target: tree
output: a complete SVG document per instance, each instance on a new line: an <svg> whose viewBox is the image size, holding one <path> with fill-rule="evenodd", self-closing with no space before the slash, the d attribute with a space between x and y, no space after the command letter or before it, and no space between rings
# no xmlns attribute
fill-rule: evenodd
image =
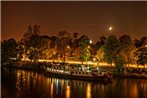
<svg viewBox="0 0 147 98"><path fill-rule="evenodd" d="M131 62L132 56L131 58L132 54L131 56L131 51L133 51L134 47L132 46L134 46L132 42L131 37L127 35L124 35L120 37L119 40L120 44L119 42L120 45L119 46L123 54L122 54L124 58L125 62L125 64L128 64L128 67Z"/></svg>
<svg viewBox="0 0 147 98"><path fill-rule="evenodd" d="M147 45L147 37L143 36L145 37L143 37L140 39L141 47Z"/></svg>
<svg viewBox="0 0 147 98"><path fill-rule="evenodd" d="M136 40L133 40L133 42L136 48L141 47L141 43L138 39L134 39Z"/></svg>
<svg viewBox="0 0 147 98"><path fill-rule="evenodd" d="M10 59L12 58L16 58L17 54L16 48L17 46L17 44L14 38L10 38L10 39L3 41L1 45L1 54L2 60L1 58L2 62L2 63L9 62L13 61Z"/></svg>
<svg viewBox="0 0 147 98"><path fill-rule="evenodd" d="M97 40L96 47L96 51L102 46L104 45L106 41L106 37L102 36L101 36L99 40L98 42Z"/></svg>
<svg viewBox="0 0 147 98"><path fill-rule="evenodd" d="M115 61L114 61L117 74L118 73L123 73L125 71L124 64L125 62L123 61L125 61L122 55L120 54L122 53L118 53L117 55L116 53Z"/></svg>
<svg viewBox="0 0 147 98"><path fill-rule="evenodd" d="M90 59L91 54L90 56L90 53L88 49L89 44L90 46L89 39L87 36L84 35L80 37L79 40L80 53L79 60L80 58L80 62L81 60L83 64L83 61L87 61L86 62Z"/></svg>
<svg viewBox="0 0 147 98"><path fill-rule="evenodd" d="M21 42L17 42L17 48L16 46L17 56L17 60L19 61L23 58L24 54L23 56L25 49L24 51L24 47L22 43Z"/></svg>
<svg viewBox="0 0 147 98"><path fill-rule="evenodd" d="M79 58L82 63L85 61L87 62L90 58L90 51L89 53L88 49L83 49L80 53L80 57Z"/></svg>
<svg viewBox="0 0 147 98"><path fill-rule="evenodd" d="M60 33L59 31L57 35L58 37L58 41L57 42L58 46L57 49L59 53L58 53L60 58L63 58L63 62L66 62L64 61L68 58L66 58L67 54L69 55L71 53L68 53L68 49L67 47L70 46L71 40L71 36L69 32L65 31L60 31Z"/></svg>
<svg viewBox="0 0 147 98"><path fill-rule="evenodd" d="M75 59L75 53L77 52L78 48L78 33L74 32L76 33L73 33L72 41L72 45L71 48L72 46L72 50L71 57L72 55Z"/></svg>
<svg viewBox="0 0 147 98"><path fill-rule="evenodd" d="M98 49L96 56L95 56L98 61L98 62L103 61L104 61L104 51L103 47L102 47Z"/></svg>
<svg viewBox="0 0 147 98"><path fill-rule="evenodd" d="M112 65L112 61L113 63L115 59L114 59L116 55L116 51L118 50L119 42L117 38L113 35L112 35L110 36L109 36L104 46L104 59L105 59L107 63Z"/></svg>
<svg viewBox="0 0 147 98"><path fill-rule="evenodd" d="M140 38L140 40L136 39L134 41L134 45L138 48L143 46L147 44L147 37L144 37Z"/></svg>
<svg viewBox="0 0 147 98"><path fill-rule="evenodd" d="M40 50L39 54L39 58L44 59L49 59L50 57L53 53L51 53L49 54L50 49L51 49L50 45L51 41L49 36L40 36L40 40L39 44L40 42L40 47L38 47L39 52Z"/></svg>
<svg viewBox="0 0 147 98"><path fill-rule="evenodd" d="M25 49L24 54L25 55L26 55L34 62L38 61L39 58L41 54L41 50L43 46L44 48L45 42L44 44L44 39L39 35L40 31L40 27L41 26L37 25L30 26L32 25L28 26L27 32L25 32L20 42L21 42L21 43L24 47L24 51Z"/></svg>
<svg viewBox="0 0 147 98"><path fill-rule="evenodd" d="M141 65L145 67L145 66L147 63L147 47L142 47L144 48L140 48L138 51L138 57L137 64Z"/></svg>

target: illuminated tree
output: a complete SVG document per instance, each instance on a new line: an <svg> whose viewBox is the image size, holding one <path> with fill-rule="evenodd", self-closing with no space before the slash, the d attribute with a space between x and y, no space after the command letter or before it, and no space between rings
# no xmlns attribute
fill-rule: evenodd
<svg viewBox="0 0 147 98"><path fill-rule="evenodd" d="M70 46L71 40L71 36L69 32L65 31L61 31L57 34L58 38L57 45L58 45L57 50L58 50L58 54L60 58L63 58L63 62L65 62L67 54L68 53L69 55L67 48L67 46Z"/></svg>
<svg viewBox="0 0 147 98"><path fill-rule="evenodd" d="M83 49L82 51L81 49L80 56L79 58L82 63L85 61L87 62L90 58L90 56L91 56L89 51L87 50L89 49Z"/></svg>
<svg viewBox="0 0 147 98"><path fill-rule="evenodd" d="M107 63L112 65L112 61L113 63L115 59L114 59L116 55L116 51L118 50L119 42L115 36L111 35L112 36L109 36L104 46L104 59L105 59Z"/></svg>
<svg viewBox="0 0 147 98"><path fill-rule="evenodd" d="M131 56L131 50L132 52L134 48L133 45L132 41L130 36L126 35L124 35L120 37L119 40L120 44L119 42L120 45L119 46L123 54L124 60L125 60L125 64L128 64L128 67L131 62L132 56L131 58L132 54Z"/></svg>
<svg viewBox="0 0 147 98"><path fill-rule="evenodd" d="M115 63L116 72L119 73L124 73L125 72L125 68L124 65L125 61L122 55L120 54L122 53L117 53L115 57L114 63Z"/></svg>
<svg viewBox="0 0 147 98"><path fill-rule="evenodd" d="M27 54L29 59L30 58L33 62L37 62L40 57L41 59L41 55L44 50L45 49L48 42L48 40L49 38L44 37L46 36L41 36L39 35L40 31L40 27L41 26L37 25L30 26L32 25L28 26L27 32L25 32L20 42L21 42L21 43L24 47L25 52L24 53L26 56Z"/></svg>
<svg viewBox="0 0 147 98"><path fill-rule="evenodd" d="M84 35L80 37L79 40L80 53L79 60L80 58L80 62L81 60L83 64L83 61L86 61L87 62L90 58L91 55L88 49L89 44L90 46L89 39L87 36Z"/></svg>
<svg viewBox="0 0 147 98"><path fill-rule="evenodd" d="M103 47L102 47L98 49L96 56L95 56L98 61L98 62L103 61L104 61L104 51Z"/></svg>
<svg viewBox="0 0 147 98"><path fill-rule="evenodd" d="M17 60L20 61L23 57L24 51L24 47L22 43L20 41L19 43L18 41L16 50L17 52Z"/></svg>
<svg viewBox="0 0 147 98"><path fill-rule="evenodd" d="M145 67L145 66L147 63L147 47L143 47L139 49L138 52L138 57L137 64L141 65Z"/></svg>

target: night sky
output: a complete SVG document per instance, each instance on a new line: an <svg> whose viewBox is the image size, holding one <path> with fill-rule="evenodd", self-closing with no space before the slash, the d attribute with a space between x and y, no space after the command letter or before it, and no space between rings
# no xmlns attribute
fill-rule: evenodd
<svg viewBox="0 0 147 98"><path fill-rule="evenodd" d="M64 2L66 1L60 2L53 2L49 1L39 2L32 1L28 2L13 1L13 2L8 1L6 2L1 2L1 31L2 29L1 38L2 40L7 39L12 37L16 39L16 40L20 40L29 25L38 24L41 26L40 30L40 34L45 34L50 36L55 35L61 30L65 30L72 33L77 31L80 35L84 34L88 36L95 42L99 39L100 36L106 36L113 34L117 36L118 37L124 34L126 34L130 35L133 39L136 38L138 39L143 36L147 36L147 2L111 2L102 2L98 1L94 2ZM110 32L108 29L109 25L113 27L113 30Z"/></svg>

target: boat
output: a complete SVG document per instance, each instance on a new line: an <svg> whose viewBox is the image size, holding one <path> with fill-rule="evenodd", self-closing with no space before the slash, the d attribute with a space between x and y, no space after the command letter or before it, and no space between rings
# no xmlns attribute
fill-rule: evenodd
<svg viewBox="0 0 147 98"><path fill-rule="evenodd" d="M98 71L100 70L96 67L90 65L78 64L74 64L58 63L52 63L48 64L48 65L44 67L44 70L46 75L60 78L72 79L88 81L100 82L105 83L112 82L112 75L107 73L108 72L104 72Z"/></svg>

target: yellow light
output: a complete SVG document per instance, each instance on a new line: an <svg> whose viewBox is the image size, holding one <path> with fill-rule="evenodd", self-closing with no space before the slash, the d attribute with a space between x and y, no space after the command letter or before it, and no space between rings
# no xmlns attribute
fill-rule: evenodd
<svg viewBox="0 0 147 98"><path fill-rule="evenodd" d="M51 89L50 94L51 92L51 98L53 98L53 83L51 83Z"/></svg>
<svg viewBox="0 0 147 98"><path fill-rule="evenodd" d="M70 94L71 90L70 92L70 86L67 86L66 89L66 98L70 98Z"/></svg>
<svg viewBox="0 0 147 98"><path fill-rule="evenodd" d="M86 98L91 98L91 84L89 83L87 84L86 93Z"/></svg>
<svg viewBox="0 0 147 98"><path fill-rule="evenodd" d="M89 44L92 44L92 40L88 41L91 43Z"/></svg>
<svg viewBox="0 0 147 98"><path fill-rule="evenodd" d="M112 27L110 25L109 30L110 31L112 31Z"/></svg>
<svg viewBox="0 0 147 98"><path fill-rule="evenodd" d="M68 50L70 47L71 46L67 46Z"/></svg>
<svg viewBox="0 0 147 98"><path fill-rule="evenodd" d="M93 61L96 61L95 57L94 59L93 57Z"/></svg>

